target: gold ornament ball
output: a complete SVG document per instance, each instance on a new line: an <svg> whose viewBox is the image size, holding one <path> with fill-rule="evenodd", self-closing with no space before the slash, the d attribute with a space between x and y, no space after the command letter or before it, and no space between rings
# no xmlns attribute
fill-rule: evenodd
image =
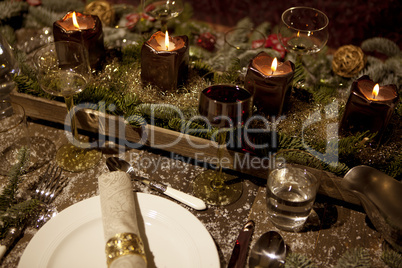
<svg viewBox="0 0 402 268"><path fill-rule="evenodd" d="M348 78L353 77L359 73L364 67L366 63L366 59L365 55L361 49L361 48L351 45L347 45L339 48L335 53L333 57L332 66L333 71L338 75L344 77Z"/></svg>
<svg viewBox="0 0 402 268"><path fill-rule="evenodd" d="M113 23L114 19L114 11L112 6L109 2L101 0L96 0L86 5L84 13L93 15L97 15L102 22L105 26L109 26Z"/></svg>

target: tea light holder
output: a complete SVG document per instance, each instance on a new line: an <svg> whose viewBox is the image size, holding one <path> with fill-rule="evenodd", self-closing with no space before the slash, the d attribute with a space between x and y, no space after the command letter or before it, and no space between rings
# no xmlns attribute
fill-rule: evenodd
<svg viewBox="0 0 402 268"><path fill-rule="evenodd" d="M370 131L381 135L386 128L394 111L395 107L399 100L397 89L395 85L387 85L381 86L372 81L366 74L353 82L350 95L347 102L340 127L342 131L359 132Z"/></svg>
<svg viewBox="0 0 402 268"><path fill-rule="evenodd" d="M62 19L53 23L53 29L54 41L71 41L80 43L84 45L88 51L90 66L94 69L99 69L105 56L105 52L103 36L102 24L98 16L94 15L86 15L73 11L67 13Z"/></svg>
<svg viewBox="0 0 402 268"><path fill-rule="evenodd" d="M150 84L157 87L162 90L167 91L175 90L179 85L184 84L188 75L189 50L188 36L182 36L170 37L166 34L159 31L152 35L150 39L143 44L141 52L141 79L143 84L146 85Z"/></svg>
<svg viewBox="0 0 402 268"><path fill-rule="evenodd" d="M283 62L278 62L276 58L272 58L265 52L260 52L256 57L252 59L249 65L245 79L245 87L253 86L255 90L254 103L260 112L262 112L267 115L281 115L290 96L295 67L293 63L289 61Z"/></svg>

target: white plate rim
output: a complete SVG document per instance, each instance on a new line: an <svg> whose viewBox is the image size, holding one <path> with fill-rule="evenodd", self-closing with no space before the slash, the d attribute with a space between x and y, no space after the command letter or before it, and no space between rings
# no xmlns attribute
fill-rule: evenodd
<svg viewBox="0 0 402 268"><path fill-rule="evenodd" d="M23 253L18 264L18 268L22 268L29 267L29 268L38 267L43 268L47 263L56 247L69 234L81 226L93 220L101 220L100 200L99 196L95 196L76 203L60 212L43 226L34 236L28 244ZM178 228L183 228L183 233L190 236L190 240L197 241L196 251L199 251L199 255L204 257L199 259L199 267L220 267L219 255L217 251L215 243L210 234L202 223L190 212L181 206L165 198L150 194L142 193L135 193L141 210L152 210L158 213L162 213L162 216L166 216L168 211L168 218L177 219L178 224Z"/></svg>

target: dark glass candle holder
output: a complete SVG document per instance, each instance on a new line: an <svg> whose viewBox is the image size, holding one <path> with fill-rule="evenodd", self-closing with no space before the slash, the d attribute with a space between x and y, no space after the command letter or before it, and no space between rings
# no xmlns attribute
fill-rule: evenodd
<svg viewBox="0 0 402 268"><path fill-rule="evenodd" d="M169 40L170 47L167 49L165 42L165 34L159 31L152 35L150 39L143 44L141 52L141 79L143 84L146 85L150 84L157 87L162 90L167 91L175 90L179 85L184 84L187 79L188 73L189 49L188 36L182 36L170 37Z"/></svg>
<svg viewBox="0 0 402 268"><path fill-rule="evenodd" d="M283 63L279 62L275 71L272 70L272 64L274 59L264 52L260 52L256 57L251 60L245 79L245 86L247 90L248 85L252 84L255 89L254 103L259 111L267 115L281 115L290 95L295 67L293 63L289 61ZM248 82L252 80L252 83Z"/></svg>
<svg viewBox="0 0 402 268"><path fill-rule="evenodd" d="M100 69L105 56L105 51L103 35L102 24L98 16L94 15L86 15L76 12L69 12L60 20L53 23L53 29L54 41L71 41L81 43L88 50L89 62L92 69ZM78 24L74 24L75 21Z"/></svg>
<svg viewBox="0 0 402 268"><path fill-rule="evenodd" d="M363 132L368 130L374 133L378 133L380 137L386 128L389 122L399 98L396 86L392 85L379 86L378 94L377 96L373 95L373 89L376 83L372 81L369 77L365 75L358 79L352 84L350 96L349 96L341 122L340 129L343 131L348 131L354 133L359 132Z"/></svg>

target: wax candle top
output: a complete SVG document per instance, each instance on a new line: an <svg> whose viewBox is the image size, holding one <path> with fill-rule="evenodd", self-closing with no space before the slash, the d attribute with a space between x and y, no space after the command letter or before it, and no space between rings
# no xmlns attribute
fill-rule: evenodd
<svg viewBox="0 0 402 268"><path fill-rule="evenodd" d="M91 15L86 15L73 11L75 12L70 12L66 14L63 18L63 19L57 21L56 23L60 25L64 30L69 31L73 31L91 29L95 27L95 21Z"/></svg>
<svg viewBox="0 0 402 268"><path fill-rule="evenodd" d="M389 85L379 86L378 92L376 96L374 90L376 83L371 80L367 78L368 79L362 79L357 82L357 87L364 96L366 98L369 100L374 101L391 101L397 98L397 94L396 87L395 85Z"/></svg>
<svg viewBox="0 0 402 268"><path fill-rule="evenodd" d="M278 67L274 68L273 63L276 58L274 59L264 52L260 52L252 61L252 67L253 67L263 74L267 76L279 76L288 74L293 72L293 70L289 61L284 62L284 63L277 61L277 66Z"/></svg>
<svg viewBox="0 0 402 268"><path fill-rule="evenodd" d="M156 34L155 32L147 42L151 47L157 51L175 51L180 49L184 47L185 45L185 41L182 37L178 36L179 37L174 37L168 36L169 44L167 48L166 39L166 34L160 31L156 32Z"/></svg>

